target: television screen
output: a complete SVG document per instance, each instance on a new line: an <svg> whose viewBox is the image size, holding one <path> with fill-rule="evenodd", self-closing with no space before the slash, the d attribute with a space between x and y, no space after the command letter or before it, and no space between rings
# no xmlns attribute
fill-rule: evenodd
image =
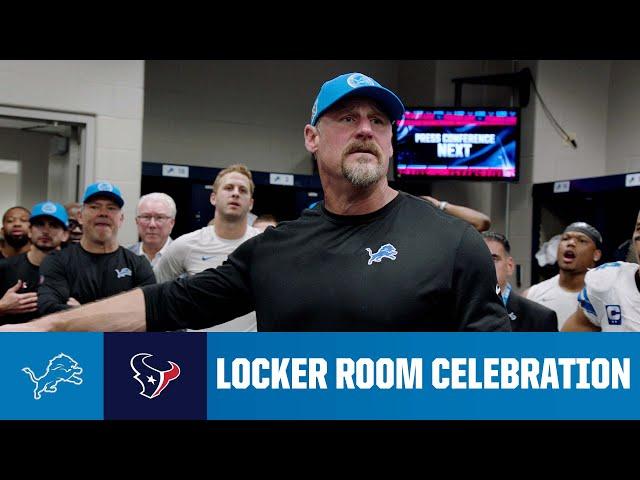
<svg viewBox="0 0 640 480"><path fill-rule="evenodd" d="M394 140L394 159L396 180L421 180L438 178L482 180L518 181L519 174L520 110L514 107L502 108L439 107L435 108L418 107L407 109L403 117L396 125Z"/></svg>

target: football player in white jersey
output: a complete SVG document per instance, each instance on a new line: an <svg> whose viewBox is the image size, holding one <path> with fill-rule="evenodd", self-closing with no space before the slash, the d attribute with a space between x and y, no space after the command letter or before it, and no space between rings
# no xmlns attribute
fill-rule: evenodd
<svg viewBox="0 0 640 480"><path fill-rule="evenodd" d="M585 277L585 286L578 296L579 306L577 310L566 322L561 331L590 331L621 332L640 331L640 276L638 263L615 262L605 264L588 272ZM632 238L636 254L636 261L640 261L638 254L640 247L640 211L639 213Z"/></svg>
<svg viewBox="0 0 640 480"><path fill-rule="evenodd" d="M585 222L578 221L571 224L565 228L560 242L557 248L557 260L559 273L549 279L533 285L523 292L522 296L540 304L555 311L557 315L559 330L563 326L565 321L575 312L578 306L577 298L584 285L584 278L589 269L595 267L602 254L602 236L598 230Z"/></svg>

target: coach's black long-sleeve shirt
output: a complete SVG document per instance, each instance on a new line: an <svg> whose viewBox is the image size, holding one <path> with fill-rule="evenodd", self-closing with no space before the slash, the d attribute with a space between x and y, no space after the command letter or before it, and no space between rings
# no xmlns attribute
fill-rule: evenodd
<svg viewBox="0 0 640 480"><path fill-rule="evenodd" d="M155 278L152 268L147 260L122 247L111 253L105 254L96 254L88 252L78 244L73 244L60 251L54 252L45 258L40 268L42 282L38 290L38 310L43 315L70 308L66 303L71 296L83 304L107 297L141 286L155 284Z"/></svg>
<svg viewBox="0 0 640 480"><path fill-rule="evenodd" d="M472 331L511 330L506 310L496 291L496 276L492 258L481 236L467 223L441 212L427 202L402 193L378 211L366 215L344 216L332 214L322 207L304 211L299 219L269 229L239 246L220 267L187 278L144 288L148 330L171 330L187 327L197 329L219 324L255 309L259 331Z"/></svg>

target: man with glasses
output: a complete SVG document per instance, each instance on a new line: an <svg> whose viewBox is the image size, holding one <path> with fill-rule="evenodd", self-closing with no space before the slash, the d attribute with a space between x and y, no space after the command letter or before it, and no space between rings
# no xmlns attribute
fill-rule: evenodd
<svg viewBox="0 0 640 480"><path fill-rule="evenodd" d="M41 315L56 312L87 303L141 286L155 283L155 277L148 261L119 245L117 236L124 219L122 208L124 201L118 187L108 182L98 182L88 186L84 194L79 220L83 227L81 242L72 244L66 248L47 257L40 267L42 282L38 290L38 308Z"/></svg>
<svg viewBox="0 0 640 480"><path fill-rule="evenodd" d="M129 247L129 250L138 255L143 256L149 261L153 268L158 263L164 254L167 248L172 242L170 235L175 224L175 218L177 209L174 201L170 196L164 193L154 192L141 197L138 203L136 211L136 223L141 241Z"/></svg>

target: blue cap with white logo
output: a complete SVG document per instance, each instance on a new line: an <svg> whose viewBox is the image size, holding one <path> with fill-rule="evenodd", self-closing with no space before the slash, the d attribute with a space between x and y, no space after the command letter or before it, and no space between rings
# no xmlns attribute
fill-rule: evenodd
<svg viewBox="0 0 640 480"><path fill-rule="evenodd" d="M370 98L376 101L392 121L401 119L405 110L404 106L399 98L390 90L382 86L372 78L360 73L347 73L328 81L323 84L313 105L311 119L311 125L315 126L320 116L338 101L349 96L356 96Z"/></svg>
<svg viewBox="0 0 640 480"><path fill-rule="evenodd" d="M103 196L111 198L120 208L124 205L124 200L119 188L115 185L105 181L97 182L90 185L85 190L82 202L87 203L93 196Z"/></svg>
<svg viewBox="0 0 640 480"><path fill-rule="evenodd" d="M68 229L68 215L63 205L50 201L47 201L36 204L32 209L29 220L32 224L35 218L49 217L59 221L65 229Z"/></svg>

